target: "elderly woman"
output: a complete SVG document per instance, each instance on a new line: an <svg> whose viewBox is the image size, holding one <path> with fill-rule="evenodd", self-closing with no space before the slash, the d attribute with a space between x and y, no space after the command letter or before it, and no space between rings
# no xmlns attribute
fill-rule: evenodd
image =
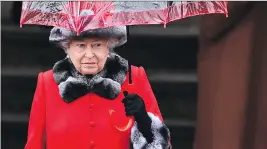
<svg viewBox="0 0 267 149"><path fill-rule="evenodd" d="M121 26L83 31L78 37L76 32L61 28L54 27L51 31L49 40L57 44L63 48L67 54L66 58L57 62L51 70L39 73L37 85L32 105L29 123L28 133L28 137L25 149L129 149L167 149L171 148L170 141L170 134L168 129L164 123L157 103L143 67L129 66L127 60L114 53L113 48L120 46L126 42L126 26Z"/></svg>

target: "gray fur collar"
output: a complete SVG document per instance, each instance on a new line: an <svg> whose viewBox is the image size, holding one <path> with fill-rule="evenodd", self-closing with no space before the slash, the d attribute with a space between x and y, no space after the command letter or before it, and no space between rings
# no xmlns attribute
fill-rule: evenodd
<svg viewBox="0 0 267 149"><path fill-rule="evenodd" d="M111 100L116 98L120 94L121 90L121 84L125 81L128 70L128 61L118 55L112 52L107 60L107 61L103 70L97 74L93 76L85 76L80 74L74 67L72 63L69 58L66 58L57 62L53 68L53 76L55 80L58 85L60 95L65 102L69 103L88 93L93 92L100 96Z"/></svg>

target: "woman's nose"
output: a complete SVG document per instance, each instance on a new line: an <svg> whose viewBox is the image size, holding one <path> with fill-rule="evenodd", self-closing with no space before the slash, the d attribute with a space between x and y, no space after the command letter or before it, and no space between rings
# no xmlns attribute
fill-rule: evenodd
<svg viewBox="0 0 267 149"><path fill-rule="evenodd" d="M91 48L87 48L86 50L85 57L86 57L90 58L94 56L94 55Z"/></svg>

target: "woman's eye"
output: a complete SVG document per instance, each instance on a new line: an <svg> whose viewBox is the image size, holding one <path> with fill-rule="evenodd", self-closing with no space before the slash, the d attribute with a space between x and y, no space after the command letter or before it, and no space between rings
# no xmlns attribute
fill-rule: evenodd
<svg viewBox="0 0 267 149"><path fill-rule="evenodd" d="M77 44L76 46L80 48L85 48L87 46L84 44Z"/></svg>
<svg viewBox="0 0 267 149"><path fill-rule="evenodd" d="M102 44L100 43L95 43L91 45L93 46L91 47L97 48L101 47Z"/></svg>

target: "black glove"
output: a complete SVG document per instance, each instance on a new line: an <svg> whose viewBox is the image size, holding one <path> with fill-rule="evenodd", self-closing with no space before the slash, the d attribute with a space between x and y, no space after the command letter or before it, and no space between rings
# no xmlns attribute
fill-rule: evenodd
<svg viewBox="0 0 267 149"><path fill-rule="evenodd" d="M123 92L125 97L122 101L124 105L126 114L126 116L134 116L135 120L137 123L138 129L143 135L146 139L148 143L151 143L153 140L153 135L151 129L151 125L152 121L148 115L146 111L145 105L143 99L139 96L136 94L129 94L127 93L129 92L125 91Z"/></svg>

